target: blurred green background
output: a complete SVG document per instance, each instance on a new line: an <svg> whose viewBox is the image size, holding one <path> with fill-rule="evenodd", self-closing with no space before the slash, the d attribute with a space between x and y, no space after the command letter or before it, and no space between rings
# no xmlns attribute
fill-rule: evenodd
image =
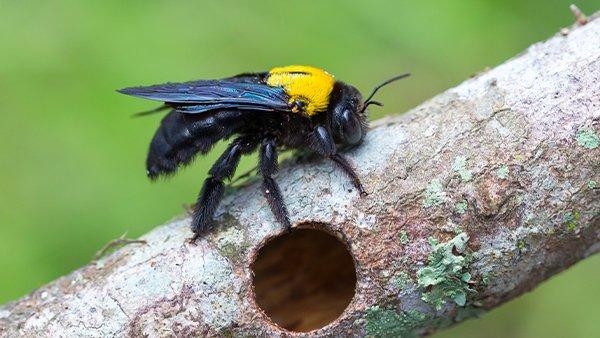
<svg viewBox="0 0 600 338"><path fill-rule="evenodd" d="M14 299L86 263L102 245L126 232L136 237L182 212L182 204L192 202L218 150L198 161L169 182L150 183L145 177L144 162L148 143L159 121L159 116L131 120L131 113L156 107L153 103L119 95L113 90L127 86L227 76L246 71L266 70L273 66L299 63L320 66L366 92L381 79L409 70L415 76L383 91L378 99L386 103L385 109L374 109L374 118L406 110L489 66L495 66L573 22L568 1L312 1L302 2L270 1L236 2L228 1L22 1L0 0L0 272L0 303ZM599 337L600 259L597 255L543 284L539 289L490 313L440 334L441 337ZM600 0L576 3L587 13L600 9ZM244 161L241 170L252 167L251 159Z"/></svg>

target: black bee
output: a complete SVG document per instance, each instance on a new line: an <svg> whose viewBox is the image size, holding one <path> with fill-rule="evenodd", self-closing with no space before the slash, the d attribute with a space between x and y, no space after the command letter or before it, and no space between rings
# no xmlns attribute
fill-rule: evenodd
<svg viewBox="0 0 600 338"><path fill-rule="evenodd" d="M248 154L260 147L258 171L263 177L263 193L276 220L290 230L291 224L280 190L273 178L278 169L278 149L284 148L291 149L306 148L335 162L348 176L361 195L367 195L363 185L347 159L337 152L337 146L354 146L361 143L367 131L366 107L381 104L371 100L378 89L409 74L400 75L378 85L364 102L357 88L340 81L335 81L333 76L323 70L308 66L287 66L272 69L268 72L243 74L219 80L202 80L183 83L169 83L144 87L136 87L119 90L123 94L164 102L160 109L172 109L163 119L151 142L146 163L149 179L155 179L161 175L173 174L180 166L189 164L197 153L206 154L220 140L236 136L210 170L197 200L191 225L194 235L191 241L195 241L210 227L213 215L223 194L225 178L231 179L242 155Z"/></svg>

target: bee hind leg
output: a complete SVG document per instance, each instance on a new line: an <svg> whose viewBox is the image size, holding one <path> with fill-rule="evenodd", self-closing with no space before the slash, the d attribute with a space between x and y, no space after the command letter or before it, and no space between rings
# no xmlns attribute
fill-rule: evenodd
<svg viewBox="0 0 600 338"><path fill-rule="evenodd" d="M240 136L233 141L210 169L209 176L204 182L203 186L198 198L192 218L191 228L195 235L189 241L193 243L204 234L212 222L212 218L222 197L224 189L224 179L227 178L231 179L239 163L241 155L250 153L255 150L257 144L257 140L249 136Z"/></svg>
<svg viewBox="0 0 600 338"><path fill-rule="evenodd" d="M276 147L276 141L272 139L264 139L259 154L259 171L263 177L263 183L262 185L263 193L276 220L285 227L287 231L291 231L291 224L287 210L280 190L272 175L278 171L278 155Z"/></svg>

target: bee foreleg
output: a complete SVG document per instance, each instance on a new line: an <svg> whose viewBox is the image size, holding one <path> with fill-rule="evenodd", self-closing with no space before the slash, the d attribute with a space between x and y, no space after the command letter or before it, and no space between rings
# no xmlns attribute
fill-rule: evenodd
<svg viewBox="0 0 600 338"><path fill-rule="evenodd" d="M259 157L259 170L263 178L263 193L276 220L280 223L285 226L288 231L291 230L291 225L286 207L280 190L277 184L272 177L278 170L278 157L275 140L271 139L265 139L261 147Z"/></svg>
<svg viewBox="0 0 600 338"><path fill-rule="evenodd" d="M351 180L352 183L362 196L368 195L354 169L345 157L337 153L336 145L330 132L324 126L318 125L310 135L308 144L311 149L321 155L329 158L341 168Z"/></svg>
<svg viewBox="0 0 600 338"><path fill-rule="evenodd" d="M209 177L205 180L197 201L192 219L191 227L195 235L190 241L193 243L197 239L206 231L212 221L213 215L223 194L224 188L223 179L232 177L239 163L241 155L252 152L257 147L257 141L254 137L246 136L241 136L234 140L214 164L209 171Z"/></svg>
<svg viewBox="0 0 600 338"><path fill-rule="evenodd" d="M334 161L347 175L351 179L354 186L359 192L361 196L366 196L367 194L359 178L354 169L351 165L346 158L339 154L330 155L330 159Z"/></svg>

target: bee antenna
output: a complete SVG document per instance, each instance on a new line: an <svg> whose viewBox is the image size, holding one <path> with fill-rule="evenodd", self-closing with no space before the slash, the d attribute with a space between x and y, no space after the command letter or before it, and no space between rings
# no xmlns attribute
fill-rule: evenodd
<svg viewBox="0 0 600 338"><path fill-rule="evenodd" d="M380 106L382 106L382 104L376 101L371 101L371 100L378 91L378 90L387 85L398 80L402 79L411 75L410 73L406 73L394 77L383 82L376 86L375 87L371 93L365 101L363 109L363 113L364 111L368 105L373 104Z"/></svg>
<svg viewBox="0 0 600 338"><path fill-rule="evenodd" d="M383 106L384 106L381 102L377 101L376 101L371 100L365 103L365 108L370 105Z"/></svg>

